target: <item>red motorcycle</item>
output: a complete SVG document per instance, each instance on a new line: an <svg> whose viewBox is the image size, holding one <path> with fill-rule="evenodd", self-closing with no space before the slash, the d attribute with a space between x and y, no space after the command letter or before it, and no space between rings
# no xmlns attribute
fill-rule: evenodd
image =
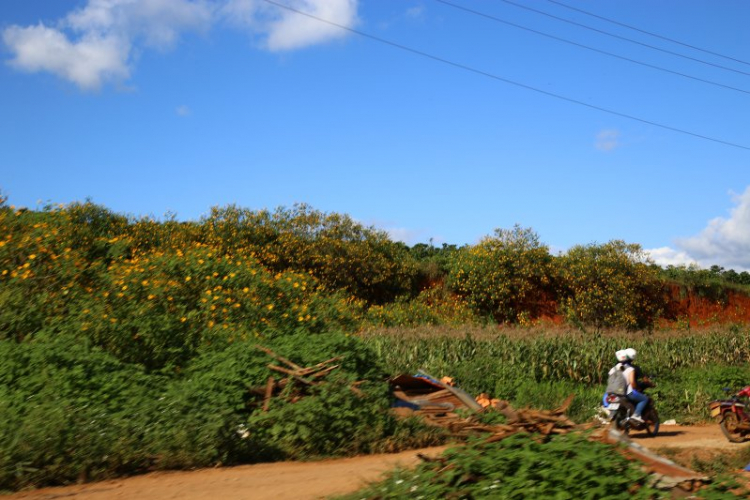
<svg viewBox="0 0 750 500"><path fill-rule="evenodd" d="M745 411L746 407L747 398L750 398L750 386L747 386L729 398L730 399L712 401L709 405L710 414L712 418L716 418L723 433L730 442L737 443L745 441L747 436L750 435L750 414Z"/></svg>

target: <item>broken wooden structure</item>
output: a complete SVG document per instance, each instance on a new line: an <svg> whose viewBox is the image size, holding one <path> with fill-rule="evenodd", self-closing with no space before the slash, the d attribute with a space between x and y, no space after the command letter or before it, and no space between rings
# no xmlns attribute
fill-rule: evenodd
<svg viewBox="0 0 750 500"><path fill-rule="evenodd" d="M490 442L499 440L518 432L536 433L544 436L567 433L578 426L564 415L573 399L572 395L556 410L537 410L525 409L517 410L511 407L507 401L489 399L486 395L482 394L475 399L463 391L425 374L419 374L415 376L401 375L390 380L396 402L394 412L400 416L419 416L429 424L447 429L455 437L466 437L479 434L486 434ZM496 411L505 416L506 424L485 424L477 417L480 412Z"/></svg>
<svg viewBox="0 0 750 500"><path fill-rule="evenodd" d="M280 364L270 363L266 366L271 370L280 374L276 377L270 376L264 386L253 387L249 389L250 393L263 398L262 406L264 411L268 410L272 398L288 388L290 389L288 396L291 401L297 401L304 395L307 388L320 384L327 375L340 366L337 362L343 357L335 357L309 367L302 367L287 359L277 354L272 350L260 345L254 345L255 348L264 352ZM357 390L353 386L352 390Z"/></svg>

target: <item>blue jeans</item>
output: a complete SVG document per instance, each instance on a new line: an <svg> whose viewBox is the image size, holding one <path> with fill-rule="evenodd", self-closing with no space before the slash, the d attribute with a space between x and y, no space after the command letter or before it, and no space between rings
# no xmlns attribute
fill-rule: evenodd
<svg viewBox="0 0 750 500"><path fill-rule="evenodd" d="M648 403L649 399L646 395L635 390L630 393L626 395L627 399L634 403L636 405L634 415L639 417L642 416L642 413Z"/></svg>

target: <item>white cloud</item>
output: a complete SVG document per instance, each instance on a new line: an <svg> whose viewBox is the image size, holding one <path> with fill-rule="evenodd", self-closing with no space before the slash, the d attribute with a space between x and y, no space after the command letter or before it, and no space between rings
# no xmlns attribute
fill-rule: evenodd
<svg viewBox="0 0 750 500"><path fill-rule="evenodd" d="M710 221L705 229L699 234L693 237L676 241L677 245L693 256L700 262L708 262L722 265L728 268L741 269L750 269L750 185L743 194L732 196L735 207L731 209L729 218L718 217Z"/></svg>
<svg viewBox="0 0 750 500"><path fill-rule="evenodd" d="M412 230L405 228L387 228L383 230L385 230L388 234L391 240L395 241L399 241L407 244L412 245L418 242L421 232Z"/></svg>
<svg viewBox="0 0 750 500"><path fill-rule="evenodd" d="M646 254L657 264L663 267L670 266L689 266L698 263L685 252L676 250L669 247L660 247L660 248L645 250Z"/></svg>
<svg viewBox="0 0 750 500"><path fill-rule="evenodd" d="M147 46L165 49L171 47L177 40L181 32L204 31L211 26L215 7L212 2L205 0L89 0L86 6L69 14L63 23L76 32L89 33L116 34L124 38L137 39Z"/></svg>
<svg viewBox="0 0 750 500"><path fill-rule="evenodd" d="M348 34L345 30L259 0L88 0L84 6L71 12L51 26L40 24L36 26L11 26L2 31L2 40L12 55L8 63L20 70L30 72L49 72L69 81L84 89L97 89L106 81L123 81L129 78L135 55L145 48L167 50L173 47L184 33L204 33L217 24L240 27L261 38L263 47L272 51L292 50L342 37ZM341 25L352 26L357 23L358 0L285 0L293 8Z"/></svg>
<svg viewBox="0 0 750 500"><path fill-rule="evenodd" d="M47 71L72 82L85 89L97 89L105 79L126 79L129 75L127 61L130 50L129 42L113 36L101 36L89 34L72 43L61 31L40 25L24 28L13 26L3 31L3 42L15 52L15 57L10 61L11 65L21 70L31 72Z"/></svg>
<svg viewBox="0 0 750 500"><path fill-rule="evenodd" d="M621 144L619 140L620 136L620 131L613 129L606 129L599 132L596 137L595 147L602 151L608 152L618 148Z"/></svg>
<svg viewBox="0 0 750 500"><path fill-rule="evenodd" d="M318 18L343 26L352 27L357 24L357 16L358 0L286 0L282 2L295 10L306 13L315 18L257 0L228 0L220 11L235 24L240 24L250 28L253 32L265 34L264 46L271 51L281 51L297 49L319 43L325 42L346 36L349 32L331 24L314 19Z"/></svg>
<svg viewBox="0 0 750 500"><path fill-rule="evenodd" d="M731 210L728 218L718 217L708 222L707 226L698 235L688 238L678 239L675 243L678 249L674 250L667 248L658 249L649 251L656 262L662 265L667 265L671 263L670 259L681 264L687 264L694 262L702 267L707 268L713 265L720 265L728 269L733 269L738 271L750 270L750 185L743 194L733 196L732 200L735 205ZM663 257L662 262L656 257Z"/></svg>

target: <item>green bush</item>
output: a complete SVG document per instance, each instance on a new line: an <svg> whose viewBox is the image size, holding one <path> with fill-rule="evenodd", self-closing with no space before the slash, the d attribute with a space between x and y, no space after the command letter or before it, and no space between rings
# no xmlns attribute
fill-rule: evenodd
<svg viewBox="0 0 750 500"><path fill-rule="evenodd" d="M635 463L627 460L608 445L587 440L584 436L570 434L555 437L548 442L541 442L535 435L517 434L490 445L480 440L470 442L466 447L450 449L443 453L443 460L420 464L415 471L397 470L385 480L346 497L352 499L451 498L497 498L528 499L551 498L561 499L638 498L670 498L672 494L649 487L649 475Z"/></svg>
<svg viewBox="0 0 750 500"><path fill-rule="evenodd" d="M150 463L144 434L148 426L148 415L164 380L160 377L146 374L137 366L123 364L107 354L89 347L70 337L57 336L48 341L24 345L0 340L0 489L14 489L26 486L67 482L82 478L97 479L116 473L130 472L145 468Z"/></svg>
<svg viewBox="0 0 750 500"><path fill-rule="evenodd" d="M205 346L185 368L168 376L146 371L142 365L125 363L82 340L65 334L39 334L34 342L0 341L0 490L68 483L83 479L93 480L148 470L198 467L268 460L386 451L441 442L445 436L416 421L397 421L389 412L390 400L384 372L376 357L359 339L341 334L310 335L304 332L274 335ZM248 389L264 387L269 376L279 376L267 367L274 360L254 345L258 341L301 366L310 366L338 356L338 368L296 402L283 395L274 397L267 413L262 410L261 400ZM363 381L356 392L349 387L353 381Z"/></svg>

